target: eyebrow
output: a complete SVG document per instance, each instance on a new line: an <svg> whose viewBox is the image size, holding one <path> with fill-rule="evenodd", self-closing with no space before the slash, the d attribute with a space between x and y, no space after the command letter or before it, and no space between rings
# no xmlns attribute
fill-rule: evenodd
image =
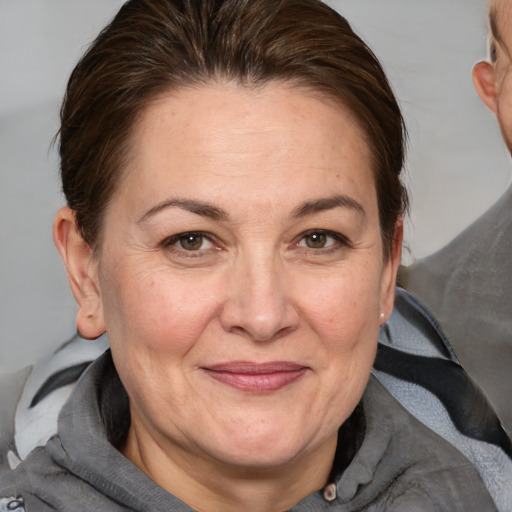
<svg viewBox="0 0 512 512"><path fill-rule="evenodd" d="M156 205L146 212L137 222L140 223L155 215L165 209L175 207L194 213L201 216L210 218L214 220L227 220L229 216L223 209L202 201L187 199L168 199Z"/></svg>
<svg viewBox="0 0 512 512"><path fill-rule="evenodd" d="M145 221L149 218L166 209L176 207L213 220L221 221L225 221L229 219L229 215L225 210L206 202L189 199L179 199L175 198L162 201L143 214L143 215L136 223L141 223ZM336 195L329 197L321 198L305 202L296 208L291 215L292 218L300 218L324 211L342 207L357 212L366 220L366 212L362 204L350 197L345 195Z"/></svg>
<svg viewBox="0 0 512 512"><path fill-rule="evenodd" d="M365 210L361 203L346 195L337 195L325 198L321 198L307 202L301 205L293 211L292 216L294 218L301 218L316 213L341 207L343 208L347 208L360 214L365 221L367 217Z"/></svg>

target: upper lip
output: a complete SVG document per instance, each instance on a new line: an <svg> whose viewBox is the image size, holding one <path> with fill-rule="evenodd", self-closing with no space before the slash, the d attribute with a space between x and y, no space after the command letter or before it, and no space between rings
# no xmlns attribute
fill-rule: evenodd
<svg viewBox="0 0 512 512"><path fill-rule="evenodd" d="M265 374L283 372L290 372L302 370L307 367L296 362L284 361L259 362L245 361L232 361L230 362L224 362L203 367L204 369L212 371L246 374Z"/></svg>

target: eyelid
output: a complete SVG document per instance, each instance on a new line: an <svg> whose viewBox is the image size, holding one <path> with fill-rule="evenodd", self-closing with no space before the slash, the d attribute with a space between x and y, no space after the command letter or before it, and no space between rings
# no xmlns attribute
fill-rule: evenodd
<svg viewBox="0 0 512 512"><path fill-rule="evenodd" d="M210 233L202 231L185 231L172 236L167 238L163 241L161 245L165 248L173 247L181 253L188 253L187 256L199 256L201 252L209 251L213 248L219 248L219 243L217 239ZM185 238L188 236L200 236L211 245L211 247L201 248L194 251L192 250L187 250L177 245L180 240Z"/></svg>
<svg viewBox="0 0 512 512"><path fill-rule="evenodd" d="M333 239L340 244L351 248L354 246L349 239L344 235L338 232L324 229L311 229L302 233L297 237L297 241L296 246L305 247L299 244L309 235L316 234L322 234ZM331 244L322 248L316 249L310 249L318 252L323 249L327 250L332 248L336 244Z"/></svg>
<svg viewBox="0 0 512 512"><path fill-rule="evenodd" d="M331 231L327 229L309 229L298 236L298 245L302 241L308 236L318 234L324 235L330 238L332 238L337 242L342 243L340 244L351 246L350 240L346 236L341 234L336 231Z"/></svg>

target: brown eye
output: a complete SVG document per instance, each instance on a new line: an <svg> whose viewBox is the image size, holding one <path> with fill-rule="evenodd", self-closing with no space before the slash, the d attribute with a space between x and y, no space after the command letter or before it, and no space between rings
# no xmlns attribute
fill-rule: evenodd
<svg viewBox="0 0 512 512"><path fill-rule="evenodd" d="M188 256L202 256L210 252L216 248L209 233L197 232L185 232L176 235L166 240L162 244L165 249L173 249L175 254L178 254L184 257L189 253Z"/></svg>
<svg viewBox="0 0 512 512"><path fill-rule="evenodd" d="M317 249L326 247L327 238L326 234L318 232L319 233L312 233L305 236L304 240L307 247Z"/></svg>
<svg viewBox="0 0 512 512"><path fill-rule="evenodd" d="M188 251L195 251L201 249L203 244L203 236L200 234L187 234L179 239L179 243L182 248Z"/></svg>

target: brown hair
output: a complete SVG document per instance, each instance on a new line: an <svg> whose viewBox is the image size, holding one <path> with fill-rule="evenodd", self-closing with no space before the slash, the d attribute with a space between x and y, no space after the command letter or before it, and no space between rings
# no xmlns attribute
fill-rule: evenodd
<svg viewBox="0 0 512 512"><path fill-rule="evenodd" d="M389 256L397 220L407 207L407 194L400 180L404 157L405 128L400 110L379 62L342 16L318 0L131 0L124 5L109 25L101 32L75 68L70 78L61 111L60 148L62 183L68 206L75 211L78 226L85 241L94 248L101 244L101 230L104 213L120 179L128 151L129 136L138 116L147 104L159 94L182 87L200 85L222 80L234 81L246 87L262 86L271 81L288 81L335 98L350 109L366 134L373 157L380 219L385 255Z"/></svg>

